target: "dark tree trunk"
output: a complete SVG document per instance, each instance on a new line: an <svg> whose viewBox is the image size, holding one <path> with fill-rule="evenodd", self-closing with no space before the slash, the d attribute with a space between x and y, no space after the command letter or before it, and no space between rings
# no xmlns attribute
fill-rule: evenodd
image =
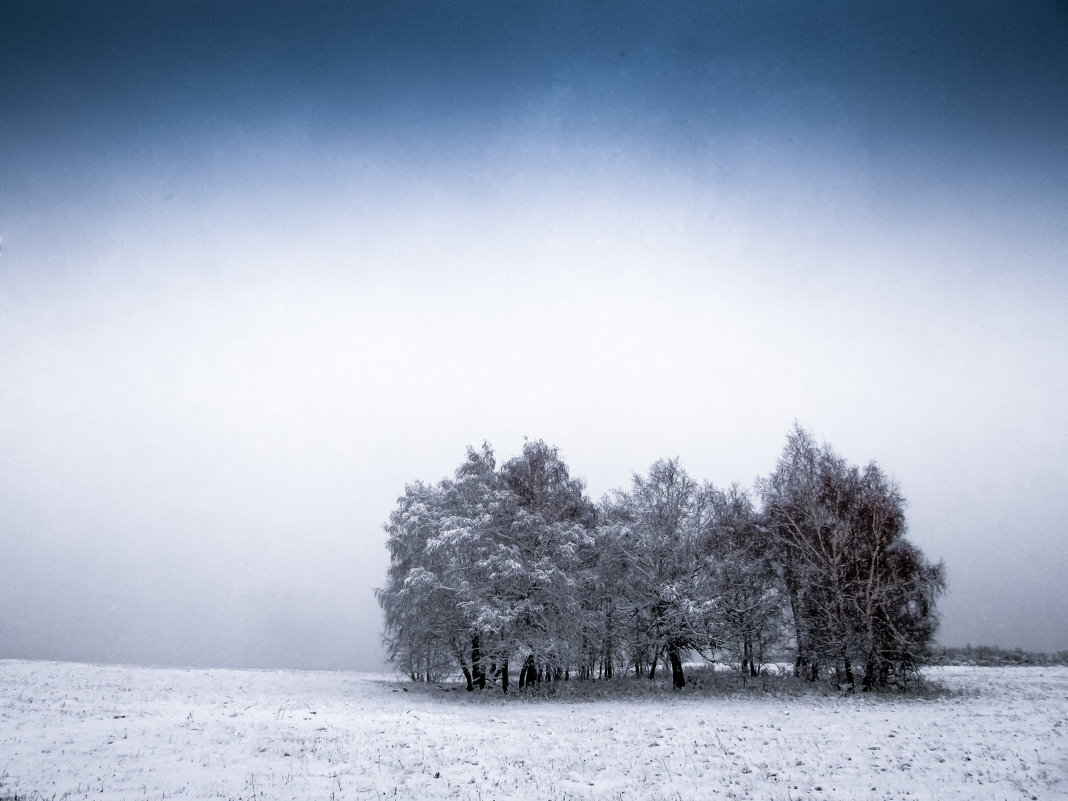
<svg viewBox="0 0 1068 801"><path fill-rule="evenodd" d="M876 676L876 670L874 660L870 656L865 666L864 677L862 684L862 690L865 692L871 691L874 687Z"/></svg>
<svg viewBox="0 0 1068 801"><path fill-rule="evenodd" d="M653 652L650 666L648 674L648 680L654 680L661 654L659 647L657 647Z"/></svg>
<svg viewBox="0 0 1068 801"><path fill-rule="evenodd" d="M476 633L472 638L472 670L474 682L480 690L485 688L486 677L484 668L481 663L480 638Z"/></svg>
<svg viewBox="0 0 1068 801"><path fill-rule="evenodd" d="M603 644L602 677L607 680L612 678L612 655L614 650L613 631L613 607L609 605L606 616L606 637Z"/></svg>
<svg viewBox="0 0 1068 801"><path fill-rule="evenodd" d="M814 682L818 680L819 674L819 665L816 659L799 653L795 662L795 676L810 682Z"/></svg>
<svg viewBox="0 0 1068 801"><path fill-rule="evenodd" d="M845 679L849 692L851 693L855 692L855 681L850 659L847 655L844 659Z"/></svg>
<svg viewBox="0 0 1068 801"><path fill-rule="evenodd" d="M680 689L685 687L685 680L681 658L677 646L671 645L667 648L667 652L672 672L672 683L674 689Z"/></svg>
<svg viewBox="0 0 1068 801"><path fill-rule="evenodd" d="M535 683L536 679L537 669L534 655L530 654L526 659L520 673L519 685L520 689L531 686Z"/></svg>
<svg viewBox="0 0 1068 801"><path fill-rule="evenodd" d="M509 682L508 659L506 656L502 661L501 676L503 693L507 694L509 687Z"/></svg>
<svg viewBox="0 0 1068 801"><path fill-rule="evenodd" d="M466 681L467 686L466 688L468 692L473 692L474 686L471 672L467 664L461 651L457 647L456 653L461 669Z"/></svg>
<svg viewBox="0 0 1068 801"><path fill-rule="evenodd" d="M801 678L807 681L815 681L818 676L818 669L814 659L810 659L810 651L799 608L798 590L795 586L791 586L793 582L788 580L788 589L791 611L794 623L797 654L795 661L795 677Z"/></svg>

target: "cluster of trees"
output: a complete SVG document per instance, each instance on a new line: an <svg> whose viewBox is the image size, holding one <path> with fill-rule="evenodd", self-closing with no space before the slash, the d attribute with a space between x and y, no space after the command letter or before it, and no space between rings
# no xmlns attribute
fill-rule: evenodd
<svg viewBox="0 0 1068 801"><path fill-rule="evenodd" d="M905 503L897 487L876 464L854 467L796 425L773 474L759 480L753 493L736 485L724 490L694 481L675 460L657 461L644 476L635 475L629 490L611 493L595 506L554 448L541 441L527 441L520 455L497 467L491 447L471 448L452 479L408 485L386 525L391 561L386 583L376 594L385 614L385 637L390 658L415 680L436 680L460 670L470 690L497 683L506 693L518 668L518 687L570 679L610 678L628 673L653 679L662 664L677 689L685 686L684 664L693 657L731 662L747 675L757 675L766 660L791 650L797 675L812 681L825 677L849 689L871 689L903 681L923 662L936 627L935 599L944 588L943 566L932 564L906 538Z"/></svg>

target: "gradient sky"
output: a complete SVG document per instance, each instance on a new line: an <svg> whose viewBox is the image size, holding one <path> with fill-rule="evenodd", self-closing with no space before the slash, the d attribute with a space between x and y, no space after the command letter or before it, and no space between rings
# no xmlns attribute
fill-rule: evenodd
<svg viewBox="0 0 1068 801"><path fill-rule="evenodd" d="M691 475L722 485L770 472L795 419L856 464L876 459L903 487L913 541L949 570L940 641L1068 649L1068 459L1068 4L1063 2L171 3L6 2L0 13L0 657L244 666L378 667L380 617L372 595L388 564L381 526L406 482L451 474L468 445L490 440L502 461L519 452L524 436L554 442L596 498L660 458L678 456Z"/></svg>

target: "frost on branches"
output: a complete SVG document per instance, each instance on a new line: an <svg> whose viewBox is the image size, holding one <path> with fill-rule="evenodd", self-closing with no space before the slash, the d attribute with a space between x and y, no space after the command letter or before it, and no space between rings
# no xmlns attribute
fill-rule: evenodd
<svg viewBox="0 0 1068 801"><path fill-rule="evenodd" d="M694 658L732 663L746 676L756 676L767 662L789 654L798 675L808 680L828 679L851 691L859 681L864 690L903 684L923 662L937 622L933 603L944 587L943 566L930 564L905 538L904 499L874 462L863 469L849 465L828 446L818 447L807 432L795 426L774 473L758 482L755 496L735 484L726 491L692 480L675 460L655 462L646 476L634 475L629 490L613 492L594 506L555 449L542 441L526 442L522 454L498 467L491 447L471 448L452 479L408 485L386 524L392 566L376 596L385 613L385 637L391 661L415 681L435 681L461 672L469 689L549 686L558 681L607 679L628 674L653 679L662 663L676 689L685 687L684 664Z"/></svg>

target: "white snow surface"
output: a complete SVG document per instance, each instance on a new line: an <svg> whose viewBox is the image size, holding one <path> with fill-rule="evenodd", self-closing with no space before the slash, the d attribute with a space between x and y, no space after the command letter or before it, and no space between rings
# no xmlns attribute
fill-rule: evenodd
<svg viewBox="0 0 1068 801"><path fill-rule="evenodd" d="M921 697L820 694L772 695L757 691L711 694L691 691L591 700L502 697L497 693L468 694L366 673L180 669L0 660L0 799L159 799L182 798L268 799L679 799L1048 799L1068 797L1068 668L942 668L929 674L951 692Z"/></svg>

